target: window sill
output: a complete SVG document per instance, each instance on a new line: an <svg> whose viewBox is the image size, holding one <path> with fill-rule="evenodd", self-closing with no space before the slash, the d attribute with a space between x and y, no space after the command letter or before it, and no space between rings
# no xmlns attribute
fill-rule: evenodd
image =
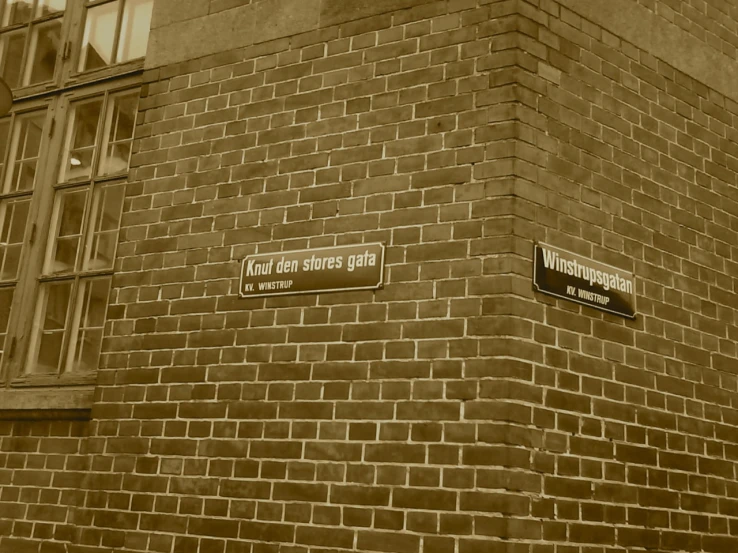
<svg viewBox="0 0 738 553"><path fill-rule="evenodd" d="M14 101L19 102L36 98L54 95L61 92L113 79L139 75L143 72L144 64L143 59L137 59L128 62L82 73L76 73L62 80L61 85L56 79L52 82L26 86L12 89Z"/></svg>
<svg viewBox="0 0 738 553"><path fill-rule="evenodd" d="M47 82L33 85L28 85L21 87L17 87L12 89L13 96L14 100L19 101L50 93L57 89L57 85L53 82Z"/></svg>
<svg viewBox="0 0 738 553"><path fill-rule="evenodd" d="M136 73L142 72L144 65L144 58L139 58L130 61L110 66L83 72L76 72L64 80L62 88L74 87L101 81L113 78L121 77Z"/></svg>
<svg viewBox="0 0 738 553"><path fill-rule="evenodd" d="M89 420L93 401L94 387L90 386L83 387L18 389L8 389L0 390L0 420Z"/></svg>

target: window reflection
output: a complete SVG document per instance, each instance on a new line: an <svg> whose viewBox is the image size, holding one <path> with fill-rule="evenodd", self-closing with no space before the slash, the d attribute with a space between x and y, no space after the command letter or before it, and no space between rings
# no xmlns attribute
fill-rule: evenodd
<svg viewBox="0 0 738 553"><path fill-rule="evenodd" d="M4 60L2 72L2 77L11 88L15 88L19 86L26 39L27 29L4 34L0 42L0 54Z"/></svg>
<svg viewBox="0 0 738 553"><path fill-rule="evenodd" d="M153 6L153 0L127 0L125 5L121 27L117 59L118 63L138 58L144 57L146 53Z"/></svg>
<svg viewBox="0 0 738 553"><path fill-rule="evenodd" d="M104 143L98 175L108 175L127 171L130 157L138 99L138 92L115 96L111 99L106 118Z"/></svg>
<svg viewBox="0 0 738 553"><path fill-rule="evenodd" d="M115 256L124 195L124 185L117 184L98 187L93 198L92 217L84 265L84 270L93 270L112 269Z"/></svg>
<svg viewBox="0 0 738 553"><path fill-rule="evenodd" d="M37 18L64 11L66 8L66 0L39 0L38 5L36 9L36 16Z"/></svg>
<svg viewBox="0 0 738 553"><path fill-rule="evenodd" d="M14 288L10 287L0 288L0 355L4 349L6 336L7 333L10 315L10 309L14 293Z"/></svg>
<svg viewBox="0 0 738 553"><path fill-rule="evenodd" d="M57 373L60 367L61 353L64 333L72 288L72 282L66 282L48 283L41 286L40 295L33 327L39 331L34 333L34 340L29 352L29 362L26 366L34 373Z"/></svg>
<svg viewBox="0 0 738 553"><path fill-rule="evenodd" d="M87 11L78 70L82 72L101 68L144 57L147 47L153 7L153 0L115 0L90 7Z"/></svg>
<svg viewBox="0 0 738 553"><path fill-rule="evenodd" d="M81 284L74 316L74 326L72 330L73 341L70 346L66 367L66 371L91 371L96 369L101 347L102 336L111 282L110 276L102 278L83 280Z"/></svg>
<svg viewBox="0 0 738 553"><path fill-rule="evenodd" d="M1 178L2 178L4 166L6 150L9 142L10 124L10 119L6 118L7 119L0 120L0 182L2 182ZM2 189L1 185L0 189Z"/></svg>
<svg viewBox="0 0 738 553"><path fill-rule="evenodd" d="M4 26L9 26L22 23L26 23L30 21L33 10L33 0L5 0L2 21Z"/></svg>
<svg viewBox="0 0 738 553"><path fill-rule="evenodd" d="M34 185L40 149L45 113L20 117L16 120L10 143L9 164L2 192L9 193L20 191L31 190Z"/></svg>
<svg viewBox="0 0 738 553"><path fill-rule="evenodd" d="M58 194L56 207L52 222L55 238L45 264L45 274L57 274L74 270L82 236L82 226L87 195L87 189L62 192Z"/></svg>
<svg viewBox="0 0 738 553"><path fill-rule="evenodd" d="M79 66L80 72L108 66L113 63L113 50L119 4L119 0L90 8L87 12Z"/></svg>
<svg viewBox="0 0 738 553"><path fill-rule="evenodd" d="M0 34L0 75L7 83L12 88L48 82L53 79L61 42L62 19L61 15L66 7L66 0L0 0L1 20L0 30L9 29Z"/></svg>
<svg viewBox="0 0 738 553"><path fill-rule="evenodd" d="M60 46L62 25L60 19L55 19L46 23L34 26L29 51L29 58L30 62L27 66L27 75L24 80L26 84L35 84L52 80L54 75L58 51Z"/></svg>
<svg viewBox="0 0 738 553"><path fill-rule="evenodd" d="M89 178L92 173L92 164L103 101L102 97L93 100L75 104L72 111L65 150L65 158L60 181L66 181L81 178Z"/></svg>
<svg viewBox="0 0 738 553"><path fill-rule="evenodd" d="M30 207L30 198L21 200L9 201L0 204L0 280L15 280L18 275L22 245Z"/></svg>

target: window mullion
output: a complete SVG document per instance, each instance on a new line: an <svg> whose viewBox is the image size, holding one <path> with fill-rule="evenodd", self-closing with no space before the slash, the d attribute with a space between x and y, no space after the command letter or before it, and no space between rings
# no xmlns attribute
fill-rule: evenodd
<svg viewBox="0 0 738 553"><path fill-rule="evenodd" d="M29 58L34 25L33 20L26 25L27 30L22 60L20 68L18 88L21 88L27 85L26 79L28 71L32 68L29 67Z"/></svg>
<svg viewBox="0 0 738 553"><path fill-rule="evenodd" d="M68 81L74 72L74 68L78 62L79 56L79 52L72 48L72 45L78 42L80 30L80 22L83 18L85 11L83 2L68 2L63 13L64 20L62 26L59 57L61 61L59 70L61 78L62 85ZM65 55L68 47L69 53Z"/></svg>
<svg viewBox="0 0 738 553"><path fill-rule="evenodd" d="M0 169L0 196L3 192L4 188L5 176L8 169L8 165L10 157L10 148L8 143L6 143L5 148L3 155L3 159L0 159L0 163L2 163L2 169ZM9 124L8 132L6 140L11 140L12 138L13 129L15 118L15 114L11 114L11 116L5 119ZM0 73L2 69L0 66Z"/></svg>
<svg viewBox="0 0 738 553"><path fill-rule="evenodd" d="M108 111L112 109L109 91L105 91L100 117L98 124L98 133L95 139L95 145L91 167L91 171L88 196L86 200L85 211L81 232L81 240L75 272L78 274L82 271L84 262L84 256L88 247L88 234L90 231L90 223L93 217L92 211L94 204L97 182L97 175L105 141L105 137L109 134L110 121L112 114L109 117Z"/></svg>
<svg viewBox="0 0 738 553"><path fill-rule="evenodd" d="M105 91L101 108L100 119L98 123L98 133L95 139L95 144L91 166L90 180L94 183L99 167L100 158L102 154L103 144L107 123L107 112L109 108L110 99L110 95L109 91Z"/></svg>
<svg viewBox="0 0 738 553"><path fill-rule="evenodd" d="M60 354L59 369L57 375L60 377L67 372L67 368L69 349L69 345L75 333L75 321L74 320L77 316L77 308L78 296L80 288L80 279L79 275L75 275L73 281L64 329Z"/></svg>
<svg viewBox="0 0 738 553"><path fill-rule="evenodd" d="M86 239L89 228L90 221L92 217L91 213L93 208L93 202L95 190L95 184L94 180L89 183L89 192L85 204L83 219L80 231L80 244L77 258L75 262L75 274L79 274L82 270L87 241Z"/></svg>
<svg viewBox="0 0 738 553"><path fill-rule="evenodd" d="M127 0L120 0L118 7L118 11L115 30L114 36L113 47L111 58L111 65L115 65L119 62L118 57L118 47L120 42L120 38L122 25L123 16L125 5Z"/></svg>

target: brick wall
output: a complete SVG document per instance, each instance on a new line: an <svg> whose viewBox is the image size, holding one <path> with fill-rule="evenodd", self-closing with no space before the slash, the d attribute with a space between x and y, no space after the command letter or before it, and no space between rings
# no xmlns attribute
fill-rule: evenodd
<svg viewBox="0 0 738 553"><path fill-rule="evenodd" d="M638 3L650 10L660 17L693 35L717 50L735 58L738 51L738 7L734 1L727 0L638 0Z"/></svg>
<svg viewBox="0 0 738 553"><path fill-rule="evenodd" d="M574 550L734 551L738 542L735 505L736 481L736 398L738 281L736 277L738 226L736 103L552 2L540 10L525 4L520 29L529 37L531 65L538 64L538 77L523 96L529 123L529 174L535 178L536 191L526 199L525 224L517 234L523 240L541 240L636 272L638 318L632 322L562 301L522 292L520 316L535 325L525 357L535 365L528 390L518 398L530 407L518 421L527 429L531 424L544 433L543 446L532 452L541 476L540 511L545 542L566 544ZM531 269L526 245L521 281L528 279Z"/></svg>
<svg viewBox="0 0 738 553"><path fill-rule="evenodd" d="M50 553L65 551L63 542L70 540L73 535L72 521L74 507L82 500L81 481L88 468L84 449L88 422L59 420L49 421L0 421L0 551L18 553L44 551Z"/></svg>
<svg viewBox="0 0 738 553"><path fill-rule="evenodd" d="M54 521L13 498L39 487L18 481L0 496L0 527L17 541L0 541L1 551L114 551L251 553L352 551L400 553L607 553L639 550L729 552L736 550L735 471L738 373L738 201L735 102L555 2L449 0L383 13L147 71L96 399L89 427L64 426L64 436L90 435L59 467L75 476L83 458L84 477L72 486L61 471L38 494L71 487L53 538L28 536L30 520ZM383 290L237 300L240 260L248 254L375 241L387 243L386 283ZM536 239L635 272L638 316L634 322L532 292L532 248ZM34 435L33 452L42 452L56 423L16 423L16 433ZM3 453L31 446L3 437Z"/></svg>
<svg viewBox="0 0 738 553"><path fill-rule="evenodd" d="M453 550L460 534L470 534L475 518L482 534L497 535L501 511L528 515L530 500L522 489L498 490L508 467L526 466L527 452L503 444L506 426L496 424L487 409L506 410L496 387L521 369L504 359L504 322L489 294L514 284L502 257L512 251L517 46L515 6L503 2L477 7L467 2L441 2L369 18L149 72L141 108L140 142L124 217L115 294L91 438L92 468L79 545L162 551L238 551L289 543L297 550L327 548L394 551ZM386 285L382 291L237 300L239 260L249 253L362 242L387 243ZM118 505L98 504L99 493L114 490ZM120 541L103 543L113 527Z"/></svg>

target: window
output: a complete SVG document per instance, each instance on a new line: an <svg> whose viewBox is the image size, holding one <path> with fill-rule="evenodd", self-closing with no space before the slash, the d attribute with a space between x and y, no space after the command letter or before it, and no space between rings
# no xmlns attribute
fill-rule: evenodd
<svg viewBox="0 0 738 553"><path fill-rule="evenodd" d="M78 69L81 72L108 66L142 57L145 55L153 5L153 0L114 0L106 2L88 2Z"/></svg>
<svg viewBox="0 0 738 553"><path fill-rule="evenodd" d="M95 371L100 351L105 312L109 295L124 196L124 178L127 172L137 108L138 90L126 90L75 101L70 104L58 181L54 188L51 216L26 363L26 373L59 375Z"/></svg>
<svg viewBox="0 0 738 553"><path fill-rule="evenodd" d="M0 20L2 24L0 38L0 59L1 75L8 85L12 88L51 81L54 76L62 36L62 17L65 10L66 0L5 0L5 4L0 6Z"/></svg>
<svg viewBox="0 0 738 553"><path fill-rule="evenodd" d="M31 203L34 191L44 133L43 129L46 118L46 110L34 110L23 113L16 113L11 116L0 120L0 352L4 351L10 316L10 308L17 287L21 265L21 255L29 220Z"/></svg>
<svg viewBox="0 0 738 553"><path fill-rule="evenodd" d="M51 90L61 85L87 79L105 69L132 63L132 69L138 69L146 53L154 0L0 0L0 75L12 89L27 89L31 92Z"/></svg>
<svg viewBox="0 0 738 553"><path fill-rule="evenodd" d="M15 102L10 115L0 119L0 366L4 387L45 386L64 391L63 385L92 384L99 360L116 253L138 107L139 85L154 0L0 0L0 73L14 89Z"/></svg>

